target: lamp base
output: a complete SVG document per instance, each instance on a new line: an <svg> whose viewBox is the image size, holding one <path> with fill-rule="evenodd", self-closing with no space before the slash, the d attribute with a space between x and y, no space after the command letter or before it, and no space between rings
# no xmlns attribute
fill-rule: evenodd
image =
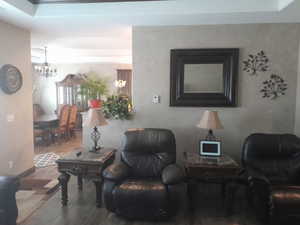
<svg viewBox="0 0 300 225"><path fill-rule="evenodd" d="M94 153L98 152L103 148L101 147L95 147L95 146L90 150L88 151L90 152L94 152Z"/></svg>
<svg viewBox="0 0 300 225"><path fill-rule="evenodd" d="M91 139L93 140L94 144L93 148L89 151L92 152L96 152L98 151L103 147L99 146L98 145L98 141L99 141L101 136L100 132L99 132L97 127L95 126L91 134Z"/></svg>
<svg viewBox="0 0 300 225"><path fill-rule="evenodd" d="M210 128L208 132L208 133L205 139L208 141L216 141L216 137L214 135L212 130Z"/></svg>

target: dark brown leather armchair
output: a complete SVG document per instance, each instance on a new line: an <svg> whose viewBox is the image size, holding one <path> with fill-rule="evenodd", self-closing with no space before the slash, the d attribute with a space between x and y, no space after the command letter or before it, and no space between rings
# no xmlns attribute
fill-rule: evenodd
<svg viewBox="0 0 300 225"><path fill-rule="evenodd" d="M170 130L160 129L149 129L144 129L129 131L125 132L125 140L123 149L121 151L121 162L112 165L105 169L103 173L104 181L103 193L104 197L104 202L107 209L120 215L132 219L139 219L154 220L165 219L175 214L178 206L178 185L184 180L184 173L179 166L175 165L176 159L176 149L175 138L173 134Z"/></svg>
<svg viewBox="0 0 300 225"><path fill-rule="evenodd" d="M16 225L16 222L18 214L18 210L17 208L15 195L19 187L19 181L17 178L13 177L4 176L0 176L0 225Z"/></svg>
<svg viewBox="0 0 300 225"><path fill-rule="evenodd" d="M273 224L282 224L283 221L295 222L299 225L300 213L300 140L297 136L290 134L251 134L245 141L242 154L242 163L246 171L249 187L249 196L258 217L265 222L270 222Z"/></svg>

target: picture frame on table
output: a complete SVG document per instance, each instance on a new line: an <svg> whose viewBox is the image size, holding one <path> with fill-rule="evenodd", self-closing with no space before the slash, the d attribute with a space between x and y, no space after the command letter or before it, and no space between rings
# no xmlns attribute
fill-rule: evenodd
<svg viewBox="0 0 300 225"><path fill-rule="evenodd" d="M221 143L220 141L216 141L200 140L199 143L199 154L202 156L208 156L217 157L221 156Z"/></svg>

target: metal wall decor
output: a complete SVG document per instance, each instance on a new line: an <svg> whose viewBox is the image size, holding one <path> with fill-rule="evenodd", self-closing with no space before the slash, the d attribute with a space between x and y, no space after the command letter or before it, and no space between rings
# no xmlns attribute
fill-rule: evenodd
<svg viewBox="0 0 300 225"><path fill-rule="evenodd" d="M259 91L264 94L263 95L262 97L265 98L275 99L285 94L288 85L287 84L283 78L276 74L271 74L269 79L263 82L263 88Z"/></svg>
<svg viewBox="0 0 300 225"><path fill-rule="evenodd" d="M4 65L3 65L0 70L0 85L2 90L7 94L11 94L15 93L22 87L23 81L22 75L18 68L12 65L8 64Z"/></svg>
<svg viewBox="0 0 300 225"><path fill-rule="evenodd" d="M251 75L258 75L258 72L264 72L268 71L269 67L268 63L269 61L269 60L264 51L262 49L261 51L256 54L257 55L249 54L248 59L243 61L243 71L245 71L249 73Z"/></svg>

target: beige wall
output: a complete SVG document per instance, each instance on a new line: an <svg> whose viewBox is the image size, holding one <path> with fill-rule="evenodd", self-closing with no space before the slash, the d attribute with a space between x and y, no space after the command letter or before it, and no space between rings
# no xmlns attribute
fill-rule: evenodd
<svg viewBox="0 0 300 225"><path fill-rule="evenodd" d="M295 130L294 130L296 135L299 136L300 136L300 44L299 42L299 47L298 64L298 68L297 85L297 90L296 101L295 118ZM300 39L300 34L299 37Z"/></svg>
<svg viewBox="0 0 300 225"><path fill-rule="evenodd" d="M180 160L183 151L197 151L197 143L200 137L205 136L206 131L198 129L196 126L206 108L196 107L169 107L170 67L170 49L177 48L240 48L240 65L238 83L238 107L232 108L211 108L219 111L220 118L225 129L215 132L217 136L221 137L223 151L239 159L243 142L248 135L254 132L265 132L292 133L294 129L294 122L296 95L298 55L300 28L299 24L250 24L246 25L219 25L197 26L151 27L133 27L133 98L136 114L134 120L125 122L119 121L110 121L109 125L101 128L103 136L103 145L108 146L120 147L122 133L129 127L159 127L172 129L176 135L177 145L177 152ZM260 91L263 81L269 78L270 72L253 77L242 71L242 60L246 59L249 53L255 53L263 49L269 57L272 71L280 73L288 83L288 88L286 95L276 100L263 99ZM155 93L161 96L161 104L152 104L152 97ZM85 130L84 139L84 145L90 144L87 130Z"/></svg>
<svg viewBox="0 0 300 225"><path fill-rule="evenodd" d="M0 142L1 146L0 151L0 175L10 174L15 175L19 174L32 167L33 167L33 134L32 111L32 82L31 67L30 44L30 32L24 30L0 21L0 67L4 64L12 64L19 68L23 76L23 86L18 92L12 95L7 95L0 89ZM7 122L7 115L14 115L15 119L13 122ZM9 161L13 161L13 168L9 168Z"/></svg>
<svg viewBox="0 0 300 225"><path fill-rule="evenodd" d="M65 78L65 76L69 74L86 73L92 72L96 75L100 77L104 77L108 79L109 88L111 92L115 91L115 87L113 83L117 78L117 69L130 69L133 67L129 64L107 63L79 63L75 64L59 64L53 65L58 71L58 75L52 78L45 78L41 77L34 73L34 90L35 88L34 97L34 103L37 103L41 105L45 111L45 112L49 114L54 113L54 110L56 110L56 87L55 82L60 81Z"/></svg>

